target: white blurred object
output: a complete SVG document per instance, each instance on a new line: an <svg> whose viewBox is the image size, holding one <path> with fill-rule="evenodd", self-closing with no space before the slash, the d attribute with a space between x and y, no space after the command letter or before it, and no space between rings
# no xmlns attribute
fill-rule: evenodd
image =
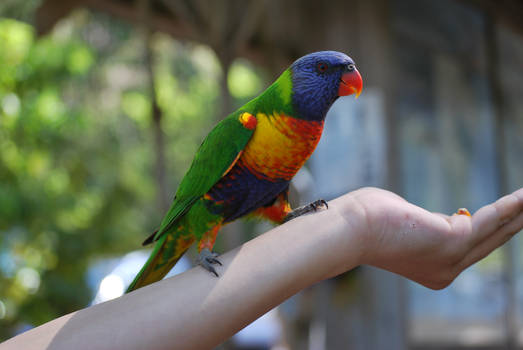
<svg viewBox="0 0 523 350"><path fill-rule="evenodd" d="M110 263L110 259L102 260L92 267L93 270L100 269L104 272L101 279L97 278L96 281L100 281L97 292L91 304L96 304L119 297L124 293L126 288L131 282L146 262L150 255L150 251L141 250L129 253L117 261L116 265ZM165 278L181 273L189 269L191 265L188 258L182 257L171 271L167 274ZM107 272L107 268L102 267L107 265L116 267Z"/></svg>
<svg viewBox="0 0 523 350"><path fill-rule="evenodd" d="M101 281L98 293L95 299L99 302L103 302L109 300L114 299L124 294L124 284L123 280L120 276L113 274L109 274Z"/></svg>
<svg viewBox="0 0 523 350"><path fill-rule="evenodd" d="M35 269L28 267L22 267L17 273L16 278L19 283L27 290L32 294L36 292L40 285L40 277L39 273Z"/></svg>

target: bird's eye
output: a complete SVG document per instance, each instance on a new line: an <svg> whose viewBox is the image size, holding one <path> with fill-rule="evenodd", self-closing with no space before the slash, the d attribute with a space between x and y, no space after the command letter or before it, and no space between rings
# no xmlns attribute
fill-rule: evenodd
<svg viewBox="0 0 523 350"><path fill-rule="evenodd" d="M321 73L322 73L326 72L328 68L328 64L324 62L318 62L317 65L317 71Z"/></svg>
<svg viewBox="0 0 523 350"><path fill-rule="evenodd" d="M347 70L350 72L355 70L355 64L348 64L347 66Z"/></svg>

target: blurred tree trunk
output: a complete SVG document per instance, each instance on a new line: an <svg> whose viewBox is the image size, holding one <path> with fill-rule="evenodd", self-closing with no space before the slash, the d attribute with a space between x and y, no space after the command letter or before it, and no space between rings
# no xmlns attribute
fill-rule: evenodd
<svg viewBox="0 0 523 350"><path fill-rule="evenodd" d="M155 173L157 185L157 200L158 206L162 212L166 212L169 207L169 193L166 176L165 144L164 135L162 128L162 115L161 110L158 104L156 91L155 88L155 82L153 66L154 62L153 51L151 46L152 42L152 33L148 30L146 34L145 43L145 55L146 63L149 79L149 88L151 99L151 115L156 159L155 160Z"/></svg>
<svg viewBox="0 0 523 350"><path fill-rule="evenodd" d="M161 110L158 104L155 87L154 64L154 52L152 49L152 34L150 24L150 4L149 0L137 0L136 5L139 11L143 41L145 66L147 71L149 96L151 100L151 113L152 129L154 141L155 159L155 173L157 188L157 203L158 207L162 213L166 212L169 207L169 192L166 177L165 142L162 127L162 115Z"/></svg>
<svg viewBox="0 0 523 350"><path fill-rule="evenodd" d="M224 118L233 111L233 99L228 88L228 76L233 59L230 55L226 53L222 54L218 53L218 57L220 61L222 67L223 75L220 84L221 110L220 114L217 117L217 121L218 121Z"/></svg>

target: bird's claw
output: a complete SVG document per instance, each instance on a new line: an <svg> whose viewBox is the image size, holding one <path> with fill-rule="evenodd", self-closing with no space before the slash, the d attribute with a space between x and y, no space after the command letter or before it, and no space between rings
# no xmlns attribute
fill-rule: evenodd
<svg viewBox="0 0 523 350"><path fill-rule="evenodd" d="M283 223L287 222L295 218L308 213L312 212L316 212L319 208L324 207L328 210L328 204L324 199L320 199L298 208L292 211L284 218Z"/></svg>
<svg viewBox="0 0 523 350"><path fill-rule="evenodd" d="M212 273L217 277L219 276L212 264L216 264L222 266L222 264L217 258L218 254L214 252L211 252L209 249L205 248L201 250L201 251L198 258L198 264L202 266L203 268Z"/></svg>
<svg viewBox="0 0 523 350"><path fill-rule="evenodd" d="M317 211L317 209L324 206L327 210L328 208L328 203L323 199L318 199L320 200L316 200L316 201L309 204L313 209L315 211Z"/></svg>

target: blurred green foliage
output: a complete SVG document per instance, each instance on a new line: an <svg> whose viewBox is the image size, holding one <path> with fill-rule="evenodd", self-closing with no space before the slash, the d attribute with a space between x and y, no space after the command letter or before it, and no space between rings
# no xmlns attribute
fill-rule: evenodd
<svg viewBox="0 0 523 350"><path fill-rule="evenodd" d="M0 341L20 331L88 305L94 295L86 284L86 272L91 264L101 258L121 255L138 248L139 244L160 220L162 213L155 206L156 186L153 174L155 160L150 119L151 97L148 93L143 38L132 26L104 15L81 10L61 21L48 36L37 38L31 24L0 17ZM186 170L198 145L215 122L220 119L219 83L222 71L214 53L207 47L189 43L180 43L165 35L155 33L152 43L157 99L163 114L163 129L166 135L167 176L172 192ZM247 61L237 61L229 73L228 82L236 106L258 93L263 85L258 73ZM9 10L17 9L11 2Z"/></svg>

